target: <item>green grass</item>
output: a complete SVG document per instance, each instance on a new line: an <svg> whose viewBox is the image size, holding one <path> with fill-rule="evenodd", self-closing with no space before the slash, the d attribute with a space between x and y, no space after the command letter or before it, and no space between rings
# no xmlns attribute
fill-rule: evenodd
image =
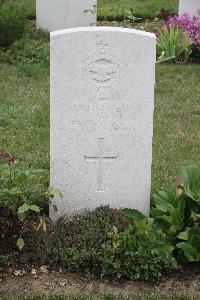
<svg viewBox="0 0 200 300"><path fill-rule="evenodd" d="M177 13L178 7L178 0L143 0L98 0L98 18L101 19L108 19L112 20L117 18L118 19L122 20L125 14L126 14L126 10L134 9L133 10L134 16L136 16L144 18L153 18L155 17L157 12L159 12L161 8L169 9L173 13Z"/></svg>
<svg viewBox="0 0 200 300"><path fill-rule="evenodd" d="M200 69L200 65L157 65L156 70L155 106L154 125L152 190L154 190L165 186L171 183L174 179L180 165L200 164L200 146L199 142L200 138L200 133L199 129L200 123L199 97L200 93L199 81ZM37 65L27 65L11 66L3 63L0 67L0 103L1 107L0 118L0 134L1 146L20 159L21 166L29 166L43 168L49 168L49 74L47 70Z"/></svg>
<svg viewBox="0 0 200 300"><path fill-rule="evenodd" d="M0 64L0 104L1 108L0 115L0 135L1 147L7 149L10 153L14 154L19 158L20 162L23 166L32 166L42 168L49 168L49 75L47 70L42 68L38 65L20 65L16 67L4 64Z"/></svg>
<svg viewBox="0 0 200 300"><path fill-rule="evenodd" d="M200 162L200 142L200 133L199 129L200 125L200 88L199 83L200 69L200 65L157 65L156 72L155 104L154 127L153 154L153 172L152 185L153 189L157 189L167 185L173 181L178 168L182 165L199 164Z"/></svg>
<svg viewBox="0 0 200 300"><path fill-rule="evenodd" d="M197 300L199 299L199 295L193 295L179 294L175 294L175 293L168 296L164 296L158 293L151 293L143 296L129 295L131 296L117 295L109 294L103 295L85 294L63 295L56 294L52 295L37 295L33 296L29 295L23 296L24 295L14 296L6 296L0 295L0 299L3 300Z"/></svg>
<svg viewBox="0 0 200 300"><path fill-rule="evenodd" d="M126 10L133 9L135 15L144 18L149 17L154 18L156 14L161 8L170 9L172 13L176 13L178 9L178 0L148 0L98 0L98 17L100 20L105 19L123 19ZM4 0L5 2L11 4L15 9L18 8L23 9L24 13L27 17L31 18L35 17L36 12L35 11L35 0Z"/></svg>
<svg viewBox="0 0 200 300"><path fill-rule="evenodd" d="M36 0L3 0L4 5L8 5L12 7L16 10L17 9L18 9L22 10L24 15L29 18L35 18L36 12Z"/></svg>

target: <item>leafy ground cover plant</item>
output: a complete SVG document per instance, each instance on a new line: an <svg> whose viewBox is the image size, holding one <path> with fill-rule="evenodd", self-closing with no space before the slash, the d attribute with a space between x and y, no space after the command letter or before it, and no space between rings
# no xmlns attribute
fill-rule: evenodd
<svg viewBox="0 0 200 300"><path fill-rule="evenodd" d="M168 239L179 251L179 256L187 261L200 261L200 169L196 166L187 166L189 167L182 168L177 178L176 185L173 186L163 191L153 194L153 200L155 207L150 210L158 225L166 234Z"/></svg>
<svg viewBox="0 0 200 300"><path fill-rule="evenodd" d="M47 171L42 169L31 169L21 170L17 164L13 164L9 165L1 160L0 163L0 200L1 204L8 208L12 213L15 217L19 212L19 207L25 204L31 207L31 205L41 206L45 208L45 203L48 197L46 192L47 188L39 183L44 181L41 179L45 176Z"/></svg>
<svg viewBox="0 0 200 300"><path fill-rule="evenodd" d="M40 64L45 67L49 67L49 43L44 43L43 41L31 39L30 38L23 37L23 38L18 40L11 45L8 50L3 53L2 52L1 59L4 63L5 62L12 64L20 65L29 64Z"/></svg>
<svg viewBox="0 0 200 300"><path fill-rule="evenodd" d="M5 154L2 160L0 160L0 217L4 217L4 223L1 219L1 232L1 236L6 244L6 231L8 231L8 235L10 235L10 231L13 226L13 223L15 223L15 229L18 229L18 236L17 245L20 250L24 247L24 241L22 237L23 235L24 221L30 215L33 219L36 215L40 219L40 223L43 222L42 216L48 214L48 206L50 202L49 200L53 195L54 192L60 192L56 190L50 189L42 184L40 182L44 182L43 177L46 176L47 171L42 169L30 169L22 170L16 165L15 160L6 153L2 151ZM9 215L14 222L9 223L7 219L8 219Z"/></svg>
<svg viewBox="0 0 200 300"><path fill-rule="evenodd" d="M137 218L134 218L134 224L127 227L124 231L119 233L116 229L109 233L108 232L109 239L103 246L102 271L102 276L109 275L116 276L119 278L139 279L146 280L158 280L161 276L164 269L176 268L176 262L172 255L173 247L166 242L164 234L156 228L151 219L147 219L141 213L141 218L139 212L134 211L134 217L136 213Z"/></svg>
<svg viewBox="0 0 200 300"><path fill-rule="evenodd" d="M101 245L102 245L106 238L106 232L110 231L115 226L121 231L127 227L130 221L123 215L121 211L107 207L101 207L91 212L85 212L81 215L74 216L70 219L61 219L55 224L47 223L47 231L37 230L37 225L27 226L27 230L24 236L25 241L27 246L24 248L26 255L32 263L46 264L46 265L63 267L68 270L75 271L79 270L86 274L100 274L100 261L102 249Z"/></svg>
<svg viewBox="0 0 200 300"><path fill-rule="evenodd" d="M26 226L26 231L24 235L25 245L23 252L28 261L33 264L46 265L54 267L62 267L71 271L80 271L88 276L97 275L138 279L153 280L158 279L164 270L176 267L176 262L172 255L172 251L173 247L166 242L165 237L161 230L157 230L155 226L150 219L138 219L133 222L119 210L108 208L110 207L100 207L93 211L84 213L73 217L70 219L61 218L56 224L48 223L46 231L38 230L38 226L33 223Z"/></svg>
<svg viewBox="0 0 200 300"><path fill-rule="evenodd" d="M37 30L33 28L30 24L27 24L24 32L23 37L17 40L7 49L0 51L0 61L16 65L38 64L44 67L49 67L50 54L49 47L49 33L41 29Z"/></svg>

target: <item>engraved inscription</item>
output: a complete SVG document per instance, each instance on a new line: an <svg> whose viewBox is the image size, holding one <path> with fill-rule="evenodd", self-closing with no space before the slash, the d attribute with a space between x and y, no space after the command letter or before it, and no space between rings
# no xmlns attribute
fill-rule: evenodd
<svg viewBox="0 0 200 300"><path fill-rule="evenodd" d="M89 57L85 65L84 64L84 69L86 73L94 84L97 86L101 87L105 87L109 85L113 82L114 82L118 75L119 67L119 63L117 59L111 53L110 48L106 42L101 41L97 43L97 52Z"/></svg>
<svg viewBox="0 0 200 300"><path fill-rule="evenodd" d="M98 161L98 184L97 191L99 192L103 192L103 162L106 161L116 160L118 157L118 155L114 156L104 156L103 153L103 148L104 138L99 138L99 155L97 156L88 156L84 155L84 159L88 161Z"/></svg>

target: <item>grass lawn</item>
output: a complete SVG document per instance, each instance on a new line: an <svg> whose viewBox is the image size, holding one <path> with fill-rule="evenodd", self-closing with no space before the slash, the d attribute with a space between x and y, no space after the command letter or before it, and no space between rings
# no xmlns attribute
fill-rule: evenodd
<svg viewBox="0 0 200 300"><path fill-rule="evenodd" d="M151 293L144 296L138 296L134 295L130 296L116 295L111 294L103 295L84 294L70 295L46 295L25 296L21 295L17 296L6 296L0 295L0 299L3 300L198 300L200 296L196 295L192 296L193 295L177 294L172 294L168 296L162 296L161 294L157 293Z"/></svg>
<svg viewBox="0 0 200 300"><path fill-rule="evenodd" d="M134 17L135 16L141 17L143 18L147 17L154 18L157 12L159 12L161 8L169 9L172 13L177 13L178 7L178 0L143 0L98 0L98 15L99 19L109 19L111 20L116 18L119 19L123 19L123 16L127 13L126 10L134 9L133 10Z"/></svg>
<svg viewBox="0 0 200 300"><path fill-rule="evenodd" d="M152 186L153 190L163 187L172 182L179 166L200 163L200 146L199 142L200 138L200 133L199 129L200 123L199 97L200 93L199 80L200 70L200 66L196 65L157 65L156 72L156 76L154 130L153 157L153 171ZM29 166L49 169L49 71L37 65L27 65L14 67L6 64L0 64L0 103L1 107L0 116L0 133L1 147L7 150L18 157L22 166Z"/></svg>
<svg viewBox="0 0 200 300"><path fill-rule="evenodd" d="M100 20L105 19L123 19L124 15L126 14L126 10L133 9L134 16L138 16L144 18L149 17L153 19L158 11L162 8L169 9L172 13L176 13L178 9L178 0L148 0L97 0L98 12L98 17ZM16 7L22 8L26 16L31 17L35 17L35 4L36 0L5 0L8 2L16 9Z"/></svg>
<svg viewBox="0 0 200 300"><path fill-rule="evenodd" d="M1 107L0 116L0 133L1 147L7 149L18 157L21 165L42 168L49 168L49 86L49 75L47 70L43 69L38 65L26 65L15 67L6 64L4 65L0 65L0 103Z"/></svg>

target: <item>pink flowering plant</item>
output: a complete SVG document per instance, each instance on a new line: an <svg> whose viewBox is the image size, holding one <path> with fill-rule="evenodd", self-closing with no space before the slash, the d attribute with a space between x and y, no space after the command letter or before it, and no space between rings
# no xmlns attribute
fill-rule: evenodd
<svg viewBox="0 0 200 300"><path fill-rule="evenodd" d="M172 62L179 63L184 63L188 61L191 56L196 57L197 60L200 55L200 23L199 18L195 17L191 19L187 14L179 16L170 16L166 22L165 21L162 28L157 35L157 47L158 61L164 61L168 60Z"/></svg>
<svg viewBox="0 0 200 300"><path fill-rule="evenodd" d="M197 48L198 46L199 52L200 50L200 20L198 17L194 17L191 19L188 14L182 14L184 15L176 16L170 16L164 26L170 27L173 24L175 24L175 26L182 29L188 35L190 39Z"/></svg>

